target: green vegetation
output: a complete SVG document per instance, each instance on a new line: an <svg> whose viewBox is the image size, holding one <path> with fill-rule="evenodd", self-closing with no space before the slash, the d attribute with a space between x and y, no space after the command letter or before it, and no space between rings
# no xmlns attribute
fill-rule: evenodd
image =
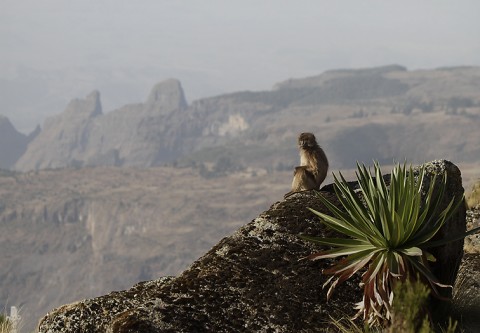
<svg viewBox="0 0 480 333"><path fill-rule="evenodd" d="M417 280L427 283L433 295L440 297L437 287L452 288L441 283L431 272L428 261L436 260L426 249L461 239L470 234L477 232L479 228L437 241L431 241L434 236L462 203L464 198L453 198L442 212L440 208L446 186L446 174L439 183L434 175L433 180L426 177L425 166L416 172L410 167L396 165L392 171L389 188L381 172L379 164L374 162L374 177L365 166L357 164L357 175L361 199L340 173L340 179L334 175L336 196L344 208L340 209L321 195L317 196L330 211L332 216L310 209L314 213L319 216L328 227L349 238L325 238L302 236L303 238L332 248L328 250L312 254L307 258L314 260L341 257L345 257L328 269L324 270L324 274L332 275L323 286L330 285L327 295L329 299L337 285L348 279L358 272L362 272L363 300L357 304L358 313L356 317L362 316L365 322L372 327L387 325L392 322L394 297L397 284Z"/></svg>
<svg viewBox="0 0 480 333"><path fill-rule="evenodd" d="M426 304L427 304L430 291L428 287L419 281L411 281L407 279L403 282L397 283L394 289L394 293L395 297L393 301L392 310L392 320L390 325L385 332L382 328L369 327L367 323L363 328L350 319L332 320L336 328L343 333L374 333L378 332L399 333L433 333L436 331L431 326L428 316L424 310ZM454 333L457 326L456 322L449 321L449 326L445 329L440 330L445 333Z"/></svg>
<svg viewBox="0 0 480 333"><path fill-rule="evenodd" d="M392 307L392 322L389 331L393 333L396 332L423 332L427 333L432 331L430 325L428 318L424 312L430 291L428 287L419 281L411 281L407 279L405 282L397 284L394 289L394 296Z"/></svg>
<svg viewBox="0 0 480 333"><path fill-rule="evenodd" d="M475 207L480 205L480 179L476 181L476 182L472 187L471 191L467 194L466 200L468 208L471 209Z"/></svg>

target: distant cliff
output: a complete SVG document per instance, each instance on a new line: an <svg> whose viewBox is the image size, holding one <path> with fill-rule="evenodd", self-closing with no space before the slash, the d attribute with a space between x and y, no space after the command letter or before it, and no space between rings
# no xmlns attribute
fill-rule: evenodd
<svg viewBox="0 0 480 333"><path fill-rule="evenodd" d="M394 65L368 69L329 71L317 76L301 79L292 79L276 84L273 90L256 92L244 91L198 100L187 105L180 82L172 79L160 83L153 88L146 102L123 107L105 114L102 113L99 92L94 92L84 99L72 101L63 113L46 120L42 130L14 167L21 171L72 166L137 166L146 167L171 163L182 165L205 165L227 161L234 168L251 166L270 170L291 168L296 160L295 137L302 131L314 132L329 156L331 163L339 168L352 166L356 160L369 162L374 158L384 163L406 159L413 162L420 162L440 156L455 161L474 162L480 160L480 133L478 129L480 125L480 67L464 67L409 71L403 67Z"/></svg>
<svg viewBox="0 0 480 333"><path fill-rule="evenodd" d="M160 155L168 155L169 145L163 138L168 136L167 119L175 112L180 112L187 107L183 91L178 80L168 80L154 87L146 103L126 106L109 114L103 114L101 104L99 91L94 91L84 99L74 99L62 114L47 119L41 132L29 146L26 152L15 165L15 170L34 170L49 168L57 168L71 166L75 167L105 165L116 166L150 166L157 163Z"/></svg>
<svg viewBox="0 0 480 333"><path fill-rule="evenodd" d="M33 132L28 136L21 133L16 130L11 123L8 118L0 115L0 168L5 169L10 169L25 152L28 144L38 133L38 129Z"/></svg>

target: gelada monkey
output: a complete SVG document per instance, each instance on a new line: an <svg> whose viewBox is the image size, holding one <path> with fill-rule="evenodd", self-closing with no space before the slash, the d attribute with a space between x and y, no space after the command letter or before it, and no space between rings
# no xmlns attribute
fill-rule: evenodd
<svg viewBox="0 0 480 333"><path fill-rule="evenodd" d="M300 152L300 166L295 167L291 191L285 194L285 198L295 193L315 189L319 189L321 184L325 180L328 170L329 164L326 156L322 148L317 144L315 136L311 133L301 133L298 138L298 145Z"/></svg>

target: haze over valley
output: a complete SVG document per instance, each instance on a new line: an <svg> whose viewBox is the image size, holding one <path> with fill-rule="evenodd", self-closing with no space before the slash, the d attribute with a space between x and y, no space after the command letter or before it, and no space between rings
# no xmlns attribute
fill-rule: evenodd
<svg viewBox="0 0 480 333"><path fill-rule="evenodd" d="M442 1L435 0L391 2L273 1L119 1L5 0L0 2L0 254L0 308L20 307L25 332L31 332L42 315L63 304L128 288L140 281L178 274L223 238L261 214L290 190L293 169L299 162L296 140L300 132L313 132L329 158L330 172L324 184L332 183L332 172L340 171L353 180L355 163L379 160L387 173L394 162L420 163L436 159L447 159L459 166L466 191L480 175L480 44L478 39L480 2L474 0Z"/></svg>
<svg viewBox="0 0 480 333"><path fill-rule="evenodd" d="M85 97L72 99L63 112L47 119L42 127L27 136L17 131L6 117L1 118L0 162L3 169L0 174L0 244L3 255L1 259L1 298L20 306L32 316L26 323L32 328L36 319L52 308L68 302L126 288L139 281L177 274L221 239L256 216L288 192L293 168L298 162L296 136L303 131L313 131L329 157L332 171L343 170L349 178L357 160L370 165L373 158L387 166L396 161L415 163L441 158L449 159L461 166L465 184L469 184L479 175L480 67L461 67L411 71L397 64L376 68L332 70L317 76L280 82L269 91L244 91L197 100L188 105L180 80L168 79L156 84L145 101L124 106L105 115L102 109L101 92L95 90Z"/></svg>

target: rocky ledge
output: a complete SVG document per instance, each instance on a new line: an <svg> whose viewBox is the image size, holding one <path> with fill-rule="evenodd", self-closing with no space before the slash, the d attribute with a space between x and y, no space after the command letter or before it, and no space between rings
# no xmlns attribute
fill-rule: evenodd
<svg viewBox="0 0 480 333"><path fill-rule="evenodd" d="M208 252L177 277L165 277L154 281L142 282L129 289L63 306L50 312L40 322L38 332L253 332L334 332L331 320L354 314L353 305L362 299L358 276L338 286L329 302L326 301L326 290L321 288L326 279L321 273L322 269L332 265L330 260L309 261L300 259L320 248L299 238L300 234L323 236L333 236L332 232L326 229L315 215L305 208L310 207L323 212L327 212L314 193L294 194L286 200L276 203L268 210L230 236L223 239ZM463 254L463 240L435 250L437 261L433 268L443 283L453 283ZM456 166L446 161L435 161L428 164L428 178L432 180L432 175L446 173L448 177L448 193L444 204L453 197L461 198L463 191L460 172ZM442 230L441 234L465 230L465 209L463 205ZM321 195L338 204L331 184L321 189Z"/></svg>

